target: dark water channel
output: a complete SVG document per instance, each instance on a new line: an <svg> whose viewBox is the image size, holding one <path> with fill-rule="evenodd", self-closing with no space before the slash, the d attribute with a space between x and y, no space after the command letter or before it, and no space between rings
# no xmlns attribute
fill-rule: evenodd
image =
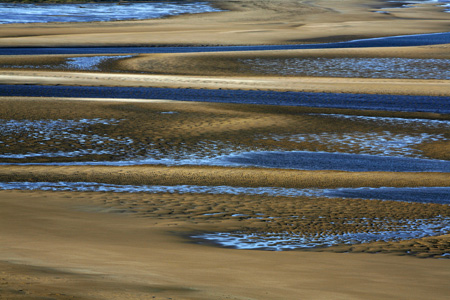
<svg viewBox="0 0 450 300"><path fill-rule="evenodd" d="M289 92L261 91L226 90L208 90L186 89L160 88L104 87L64 86L4 85L0 85L0 96L50 97L99 98L144 99L162 99L184 101L214 102L227 103L273 105L296 106L373 110L416 112L450 113L450 98L443 96L415 96L393 95L359 94L329 93Z"/></svg>
<svg viewBox="0 0 450 300"><path fill-rule="evenodd" d="M0 55L27 55L50 54L121 54L144 53L191 53L198 52L251 51L284 50L307 49L325 49L348 48L383 47L396 47L419 46L445 44L450 43L450 32L444 32L440 33L422 34L374 38L332 43L314 44L273 45L237 46L213 46L191 47L175 46L163 47L165 46L157 47L45 47L33 48L29 47L17 48L0 48Z"/></svg>

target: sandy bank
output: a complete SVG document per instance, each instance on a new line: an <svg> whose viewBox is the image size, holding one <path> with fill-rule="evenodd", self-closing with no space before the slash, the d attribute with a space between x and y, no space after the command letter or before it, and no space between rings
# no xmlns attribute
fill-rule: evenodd
<svg viewBox="0 0 450 300"><path fill-rule="evenodd" d="M188 243L178 234L195 228L199 230L208 226L189 221L141 218L135 218L128 214L110 214L100 213L104 208L101 203L116 199L120 201L122 195L57 193L1 192L1 213L2 240L0 251L2 271L2 296L12 299L16 297L65 299L140 299L152 297L156 299L223 299L227 297L237 299L299 299L377 299L384 298L407 299L421 299L425 298L444 299L450 291L447 283L450 278L449 267L450 260L421 260L416 258L381 255L290 252L238 251ZM216 229L235 226L236 222L230 221L216 224Z"/></svg>
<svg viewBox="0 0 450 300"><path fill-rule="evenodd" d="M450 173L409 173L387 172L351 172L329 171L308 171L244 168L207 167L199 166L190 167L140 166L121 167L89 166L0 166L0 181L44 181L100 182L116 184L180 185L219 185L253 187L265 186L270 187L309 188L366 187L380 187L384 186L401 187L432 186L450 186Z"/></svg>
<svg viewBox="0 0 450 300"><path fill-rule="evenodd" d="M0 75L0 83L6 84L66 85L77 86L111 86L134 87L152 87L224 89L259 90L290 91L313 92L382 94L443 96L450 95L449 82L445 80L426 80L382 79L336 78L325 78L309 77L291 78L269 77L223 77L160 75L106 74L97 74L66 72L22 71L3 71Z"/></svg>
<svg viewBox="0 0 450 300"><path fill-rule="evenodd" d="M450 58L449 45L436 45L434 46L377 48L266 51L176 54L140 54L130 58L120 59L101 65L98 72L84 72L72 70L66 70L62 67L67 59L78 56L55 55L23 56L0 56L0 66L5 69L0 72L0 83L5 84L69 85L82 86L160 87L183 88L262 90L349 93L388 94L450 96L450 80L422 79L401 79L391 78L376 78L338 77L324 71L321 76L315 77L301 75L291 76L281 74L268 74L256 71L243 62L247 60L261 60L273 63L290 60L308 60L351 59L364 65L364 60L377 59L405 59L414 60L419 63L423 60L446 60ZM379 73L383 74L390 72L390 65L388 61L383 65L376 66ZM408 68L415 68L412 61ZM371 77L370 71L366 76ZM343 66L342 71L347 71Z"/></svg>

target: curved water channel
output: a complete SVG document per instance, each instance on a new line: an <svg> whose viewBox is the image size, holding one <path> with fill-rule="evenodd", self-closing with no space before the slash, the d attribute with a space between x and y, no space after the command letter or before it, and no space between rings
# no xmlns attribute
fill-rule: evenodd
<svg viewBox="0 0 450 300"><path fill-rule="evenodd" d="M257 51L284 50L307 49L326 49L349 48L380 47L396 47L419 46L445 44L450 43L450 32L440 32L442 33L419 34L364 39L341 42L317 44L268 45L242 46L195 46L185 47L181 46L159 47L38 47L6 47L0 48L0 55L14 55L65 54L121 54L144 53L189 53L202 52Z"/></svg>
<svg viewBox="0 0 450 300"><path fill-rule="evenodd" d="M450 104L449 97L441 96L417 96L361 94L327 93L295 92L258 91L230 90L215 90L211 89L205 90L195 89L116 87L61 86L3 85L0 88L0 96L57 97L88 98L151 99L161 99L183 101L216 102L223 103L251 104L270 105L297 106L351 109L416 112L450 113Z"/></svg>

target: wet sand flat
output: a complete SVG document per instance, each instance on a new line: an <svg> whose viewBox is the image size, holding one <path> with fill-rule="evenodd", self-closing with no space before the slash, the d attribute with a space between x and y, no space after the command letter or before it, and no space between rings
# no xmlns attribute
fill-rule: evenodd
<svg viewBox="0 0 450 300"><path fill-rule="evenodd" d="M448 260L418 258L446 258L449 250L448 234L396 241L376 241L360 244L339 244L328 248L276 251L222 249L205 240L189 238L204 233L236 232L256 236L272 236L289 231L291 236L308 237L327 232L338 237L343 234L367 235L381 231L390 234L408 224L413 231L425 226L443 226L450 215L447 205L353 199L209 194L148 193L1 191L2 241L3 294L8 297L27 298L52 297L56 299L137 299L150 296L156 299L218 299L229 297L238 299L309 298L377 299L387 297L410 299L427 297L444 298L447 294ZM194 154L204 157L246 149L322 150L361 153L377 153L380 148L370 146L380 136L413 142L399 148L386 148L381 151L393 151L403 156L420 156L445 159L449 117L444 114L342 110L166 101L129 102L111 101L67 101L63 99L5 98L2 102L2 154L23 154L23 158L3 157L1 162L74 162L123 159L152 155L176 158ZM43 181L100 182L120 184L209 185L327 188L337 187L386 186L396 187L449 186L449 173L411 173L315 171L197 166L47 166L5 165L0 168L2 181ZM110 154L80 153L74 156L53 156L48 153L77 153L79 149L98 151L112 150ZM365 140L368 144L347 144L348 136ZM426 149L431 137L435 139L431 151ZM410 280L421 282L411 290ZM425 139L416 139L425 133Z"/></svg>
<svg viewBox="0 0 450 300"><path fill-rule="evenodd" d="M346 198L346 188L402 192L396 189L428 191L447 190L450 185L450 173L440 171L392 172L367 164L367 171L309 170L286 169L285 165L244 166L212 165L214 160L257 152L272 163L269 153L324 153L354 157L367 156L395 160L425 160L448 163L450 114L437 110L422 112L409 102L410 111L382 109L370 110L172 101L163 98L143 100L130 93L123 99L49 97L33 91L31 97L0 97L0 181L17 190L0 190L0 299L62 300L75 299L356 299L446 299L450 292L450 206L441 202L429 203L402 194L399 201ZM431 46L273 51L255 51L243 53L133 54L113 58L102 55L16 55L0 57L0 82L5 92L24 85L99 87L160 87L223 90L293 91L366 94L386 99L391 95L436 96L445 103L450 91L445 73L438 70L450 59L448 44ZM384 36L448 31L450 14L434 2L404 8L377 1L321 1L241 0L232 2L217 0L212 5L227 11L150 20L88 23L1 24L0 47L142 46L163 45L256 45L336 42ZM400 79L386 72L378 78L363 78L370 72L344 77L341 73L289 74L278 68L272 75L254 67L260 63L284 66L286 60L374 62L384 68L397 59L419 69ZM98 186L97 191L21 190L32 186ZM309 189L318 193L276 194L277 189ZM129 192L129 186L160 190ZM121 191L102 190L102 185L113 185ZM414 78L415 74L431 74L432 78Z"/></svg>

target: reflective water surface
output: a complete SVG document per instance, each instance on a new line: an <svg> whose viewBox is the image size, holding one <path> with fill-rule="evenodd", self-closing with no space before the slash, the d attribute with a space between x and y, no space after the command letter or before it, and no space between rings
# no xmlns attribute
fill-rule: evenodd
<svg viewBox="0 0 450 300"><path fill-rule="evenodd" d="M170 15L175 15L187 13L198 13L220 11L203 2L181 2L174 1L170 2L147 2L141 3L137 2L131 3L94 3L72 4L54 4L10 3L0 3L0 24L15 23L37 23L60 22L80 22L111 21L137 19L145 19L158 18Z"/></svg>

